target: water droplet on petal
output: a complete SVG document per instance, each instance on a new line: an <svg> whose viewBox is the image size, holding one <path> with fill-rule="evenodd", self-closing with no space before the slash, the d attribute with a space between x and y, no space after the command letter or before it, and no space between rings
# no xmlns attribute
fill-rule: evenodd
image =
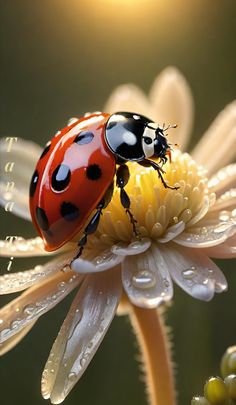
<svg viewBox="0 0 236 405"><path fill-rule="evenodd" d="M29 305L25 306L23 310L24 314L28 315L32 315L33 314L35 310L35 306L33 305Z"/></svg>
<svg viewBox="0 0 236 405"><path fill-rule="evenodd" d="M58 290L61 292L65 292L66 287L66 283L63 281L59 283L58 286Z"/></svg>
<svg viewBox="0 0 236 405"><path fill-rule="evenodd" d="M230 219L230 217L228 213L226 212L222 212L221 214L220 212L219 219L222 221L229 221Z"/></svg>
<svg viewBox="0 0 236 405"><path fill-rule="evenodd" d="M134 274L132 278L132 282L133 286L139 289L148 289L154 287L156 284L156 278L154 274L147 270L140 270Z"/></svg>
<svg viewBox="0 0 236 405"><path fill-rule="evenodd" d="M70 265L68 264L66 264L62 269L63 272L65 273L71 270Z"/></svg>
<svg viewBox="0 0 236 405"><path fill-rule="evenodd" d="M101 324L98 329L99 332L102 333L103 333L104 329L104 326Z"/></svg>
<svg viewBox="0 0 236 405"><path fill-rule="evenodd" d="M196 298L197 298L201 300L209 301L213 296L214 295L214 291L209 290L208 285L199 284L195 284L192 288L191 291L192 295Z"/></svg>
<svg viewBox="0 0 236 405"><path fill-rule="evenodd" d="M165 277L163 280L164 287L167 288L169 287L170 283Z"/></svg>
<svg viewBox="0 0 236 405"><path fill-rule="evenodd" d="M12 330L16 328L17 328L20 323L20 319L15 319L17 320L14 320L10 323L10 327Z"/></svg>
<svg viewBox="0 0 236 405"><path fill-rule="evenodd" d="M88 360L89 358L89 353L85 353L81 358L80 363L81 367L85 367L84 366Z"/></svg>
<svg viewBox="0 0 236 405"><path fill-rule="evenodd" d="M218 294L219 293L227 290L227 284L219 282L215 282L215 290Z"/></svg>
<svg viewBox="0 0 236 405"><path fill-rule="evenodd" d="M182 271L182 275L184 279L189 280L193 279L194 275L195 277L196 272L196 268L193 266L191 267L186 269Z"/></svg>
<svg viewBox="0 0 236 405"><path fill-rule="evenodd" d="M98 265L102 263L103 262L103 258L101 256L97 256L94 260L95 265Z"/></svg>
<svg viewBox="0 0 236 405"><path fill-rule="evenodd" d="M74 372L70 372L67 377L70 382L75 382L77 377L77 374Z"/></svg>

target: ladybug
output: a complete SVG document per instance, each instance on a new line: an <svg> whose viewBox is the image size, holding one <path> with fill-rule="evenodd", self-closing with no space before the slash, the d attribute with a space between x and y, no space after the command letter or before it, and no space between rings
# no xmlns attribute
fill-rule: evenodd
<svg viewBox="0 0 236 405"><path fill-rule="evenodd" d="M87 241L87 236L96 230L103 210L112 199L114 178L116 175L116 184L120 191L120 201L129 216L133 229L134 234L138 236L135 219L130 209L130 200L124 188L129 180L129 170L126 162L136 162L146 167L151 167L156 170L165 188L178 189L167 185L163 177L164 171L162 167L167 161L167 154L170 158L170 147L164 134L165 130L169 128L162 128L144 116L129 112L118 112L114 114L100 113L88 114L80 119L72 119L68 126L60 131L48 142L39 159L32 177L30 185L30 210L33 223L44 242L46 251L53 251L58 249L73 238L77 233L83 230L83 235L78 243L79 251L76 258L80 256ZM159 164L151 159L159 158Z"/></svg>

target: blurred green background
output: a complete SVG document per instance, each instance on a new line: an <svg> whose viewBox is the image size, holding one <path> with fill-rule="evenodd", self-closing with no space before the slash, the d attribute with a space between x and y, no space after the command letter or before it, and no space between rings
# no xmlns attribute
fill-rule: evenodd
<svg viewBox="0 0 236 405"><path fill-rule="evenodd" d="M236 96L235 76L236 68L235 42L236 38L236 0L89 0L25 0L13 1L1 0L1 109L0 136L16 136L34 140L43 145L72 116L79 116L86 111L101 110L112 89L119 84L133 81L147 92L157 73L170 64L177 66L187 78L194 92L196 109L193 144L223 107ZM215 297L211 303L201 303L188 296L176 287L173 305L167 312L167 323L172 327L173 360L176 365L176 382L179 395L179 405L188 405L193 394L201 394L205 377L219 372L218 366L220 358L227 346L236 344L236 281L235 262L220 263L229 281L229 292ZM66 400L65 405L81 404L86 405L146 404L143 387L136 359L138 351L128 320L124 317L115 319L99 351L83 377ZM20 345L1 359L0 391L2 404L40 405L45 403L40 394L40 377L51 346L72 298L68 297L62 304L41 319ZM31 225L1 210L1 237L16 233L28 237L35 234ZM14 271L29 268L38 260L14 260ZM7 260L1 260L1 275L5 272Z"/></svg>

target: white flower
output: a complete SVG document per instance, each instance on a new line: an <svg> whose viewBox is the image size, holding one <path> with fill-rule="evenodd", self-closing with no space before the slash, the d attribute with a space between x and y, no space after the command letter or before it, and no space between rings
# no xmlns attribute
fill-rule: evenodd
<svg viewBox="0 0 236 405"><path fill-rule="evenodd" d="M46 264L18 273L10 273L0 277L0 292L4 294L26 290L22 295L5 306L0 312L0 340L2 354L14 346L30 329L39 317L57 304L74 288L78 288L78 292L54 344L43 374L42 393L45 398L50 398L52 403L59 403L63 400L84 372L100 344L115 314L123 291L132 304L146 308L153 308L173 298L173 280L193 297L208 301L217 292L225 291L227 287L226 279L220 269L210 258L231 258L236 256L236 164L229 164L235 156L236 126L236 105L234 101L224 109L203 136L191 155L177 151L173 153L172 163L165 164L165 179L171 184L181 186L178 190L164 189L153 169L143 169L134 164L130 164L131 178L126 190L131 198L131 208L142 236L142 240L134 240L129 219L120 205L118 189L114 191L114 197L104 212L97 232L91 236L82 257L73 263L73 270L65 271L65 266L75 255L77 250L76 239L70 242L57 252L57 256ZM112 94L104 110L110 112L122 110L140 113L152 118L154 122L178 124L178 128L170 133L168 138L179 145L182 152L188 141L193 120L193 103L190 89L181 74L175 68L166 68L154 82L148 99L135 85L120 86ZM28 185L41 149L33 143L19 140L13 146L11 159L16 163L11 176L17 187L6 195L7 176L4 171L0 185L1 204L10 199L15 202L13 212L30 221L28 206ZM3 240L0 245L2 255L20 257L50 255L45 252L40 238L25 240L20 238L11 244ZM3 168L6 162L6 143L3 139L1 144Z"/></svg>

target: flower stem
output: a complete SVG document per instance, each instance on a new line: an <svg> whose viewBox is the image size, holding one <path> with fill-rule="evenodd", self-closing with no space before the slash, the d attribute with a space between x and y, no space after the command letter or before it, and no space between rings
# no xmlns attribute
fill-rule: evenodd
<svg viewBox="0 0 236 405"><path fill-rule="evenodd" d="M135 306L131 306L129 313L131 321L139 343L144 367L146 383L150 405L176 405L173 373L170 356L170 346L168 341L167 332L159 310L155 309L145 309Z"/></svg>

